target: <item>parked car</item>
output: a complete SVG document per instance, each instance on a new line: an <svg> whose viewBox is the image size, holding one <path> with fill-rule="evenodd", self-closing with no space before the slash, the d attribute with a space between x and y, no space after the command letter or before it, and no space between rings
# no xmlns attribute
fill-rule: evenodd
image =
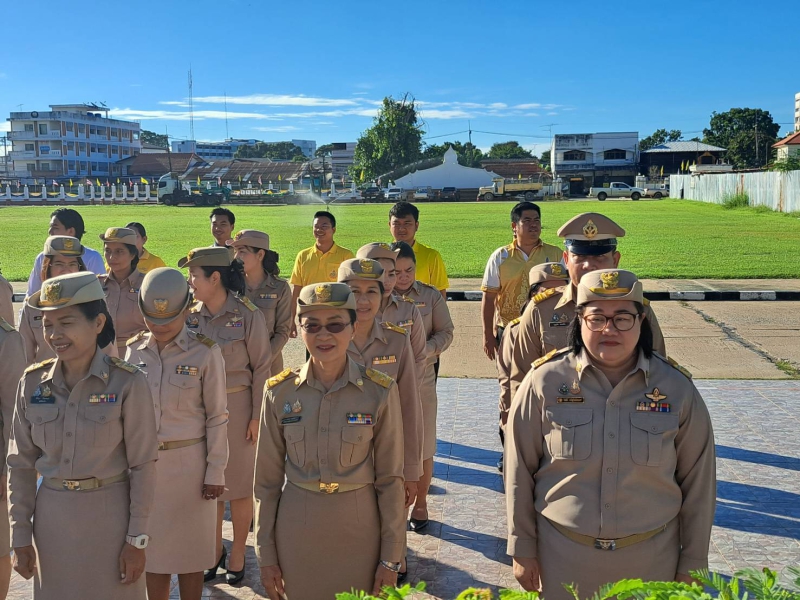
<svg viewBox="0 0 800 600"><path fill-rule="evenodd" d="M629 197L635 201L640 199L644 194L644 189L630 186L628 184L620 182L613 182L607 187L593 187L589 189L589 197L597 197L598 200L603 201L610 197Z"/></svg>
<svg viewBox="0 0 800 600"><path fill-rule="evenodd" d="M434 200L434 196L431 186L425 187L418 187L415 191L413 196L415 201L424 200Z"/></svg>
<svg viewBox="0 0 800 600"><path fill-rule="evenodd" d="M397 202L402 200L404 196L404 189L397 187L388 188L386 192L386 200L391 201Z"/></svg>
<svg viewBox="0 0 800 600"><path fill-rule="evenodd" d="M380 188L376 186L370 186L365 189L362 193L362 197L365 202L382 202L385 198L384 191Z"/></svg>
<svg viewBox="0 0 800 600"><path fill-rule="evenodd" d="M665 185L656 185L652 187L645 188L643 194L645 197L658 199L669 196L669 184Z"/></svg>
<svg viewBox="0 0 800 600"><path fill-rule="evenodd" d="M443 187L440 193L439 198L440 201L460 201L460 192L454 187Z"/></svg>

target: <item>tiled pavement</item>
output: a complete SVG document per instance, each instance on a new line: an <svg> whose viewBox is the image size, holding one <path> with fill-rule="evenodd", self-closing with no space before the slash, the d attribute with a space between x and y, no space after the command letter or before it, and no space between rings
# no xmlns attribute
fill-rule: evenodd
<svg viewBox="0 0 800 600"><path fill-rule="evenodd" d="M718 457L718 504L710 557L712 569L728 576L740 568L769 566L782 572L789 565L800 565L800 381L713 381L696 381L709 406L714 423ZM439 440L434 483L429 504L432 523L425 535L409 534L411 579L428 581L428 591L438 598L452 599L465 587L515 587L509 559L505 553L505 510L502 481L494 466L500 452L496 431L496 383L489 380L465 379L442 379L439 384ZM234 588L218 582L207 587L203 597L249 599L264 598L251 547L248 553L248 575L243 585ZM30 584L15 575L9 599L30 598Z"/></svg>

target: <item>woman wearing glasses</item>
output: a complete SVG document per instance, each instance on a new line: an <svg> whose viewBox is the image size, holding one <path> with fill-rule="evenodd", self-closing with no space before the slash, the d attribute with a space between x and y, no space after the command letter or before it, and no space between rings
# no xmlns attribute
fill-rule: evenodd
<svg viewBox="0 0 800 600"><path fill-rule="evenodd" d="M270 600L328 598L353 588L377 595L384 586L396 584L404 541L403 430L398 388L390 376L357 363L348 354L356 320L356 299L346 283L323 283L302 288L297 303L301 337L311 357L301 368L284 371L267 381L256 459L254 494L256 501L256 552L261 570L261 579Z"/></svg>
<svg viewBox="0 0 800 600"><path fill-rule="evenodd" d="M508 553L514 558L514 574L525 590L542 590L549 600L570 597L561 584L574 582L584 594L606 583L622 579L691 581L689 571L708 568L708 550L715 505L715 462L713 433L708 411L688 372L669 359L653 352L653 335L644 314L642 286L633 273L621 270L600 270L585 274L577 287L577 313L572 325L569 346L538 359L513 398L506 434L505 474L508 517Z"/></svg>

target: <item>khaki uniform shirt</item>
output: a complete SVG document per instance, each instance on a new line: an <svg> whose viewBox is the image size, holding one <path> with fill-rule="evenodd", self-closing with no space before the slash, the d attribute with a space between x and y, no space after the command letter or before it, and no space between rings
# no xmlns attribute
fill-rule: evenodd
<svg viewBox="0 0 800 600"><path fill-rule="evenodd" d="M620 383L613 389L603 372L593 366L585 350L576 356L566 349L533 369L526 377L513 400L506 432L505 476L509 535L508 554L521 557L537 557L536 513L575 532L596 538L615 539L652 531L680 516L680 542L679 573L706 568L716 498L714 437L707 407L691 380L657 353L647 360L642 352L636 365ZM661 412L651 412L651 404Z"/></svg>
<svg viewBox="0 0 800 600"><path fill-rule="evenodd" d="M385 309L377 315L383 323L391 323L408 331L412 350L414 354L416 376L421 379L426 365L427 351L426 345L427 337L422 317L413 300L393 293L389 296L389 301Z"/></svg>
<svg viewBox="0 0 800 600"><path fill-rule="evenodd" d="M422 317L427 339L426 345L427 365L433 365L438 359L439 355L449 347L453 339L454 326L445 301L438 290L434 287L423 283L416 280L404 297L413 300Z"/></svg>
<svg viewBox="0 0 800 600"><path fill-rule="evenodd" d="M27 364L25 357L21 335L6 321L0 317L0 365L2 365L0 381L0 430L1 436L0 443L2 447L3 456L7 456L13 415L19 381ZM4 460L0 472L5 473L7 467Z"/></svg>
<svg viewBox="0 0 800 600"><path fill-rule="evenodd" d="M278 557L275 538L276 516L285 479L292 483L339 483L375 485L381 526L380 560L399 563L403 549L406 511L404 507L402 417L397 387L387 375L373 372L349 358L342 377L327 391L314 379L310 361L298 369L286 371L271 381L266 391L256 458L254 491L255 499L255 549L260 566L278 565Z"/></svg>
<svg viewBox="0 0 800 600"><path fill-rule="evenodd" d="M79 480L91 478L106 479L116 476L130 469L130 514L128 534L134 536L148 533L147 525L154 494L158 440L151 396L145 374L129 363L108 357L98 350L94 356L87 375L70 392L65 383L60 359L49 360L27 368L18 388L8 459L9 477L9 495L13 548L32 544L31 518L34 513L37 485L37 472L48 478Z"/></svg>
<svg viewBox="0 0 800 600"><path fill-rule="evenodd" d="M539 359L554 349L560 349L567 346L570 326L576 310L575 300L576 288L570 284L556 288L548 289L536 295L526 308L521 318L517 339L514 345L511 372L511 390L512 396L535 360ZM645 300L645 314L653 334L653 349L666 357L665 341L658 322L651 308L649 301Z"/></svg>
<svg viewBox="0 0 800 600"><path fill-rule="evenodd" d="M225 363L226 381L227 390L235 390L243 386L251 388L252 400L252 413L251 420L259 420L263 398L264 384L269 377L272 358L264 315L247 298L243 299L229 292L225 303L218 314L212 315L206 306L200 301L191 306L187 321L188 327L209 337L220 345Z"/></svg>
<svg viewBox="0 0 800 600"><path fill-rule="evenodd" d="M403 329L376 319L369 337L361 351L356 347L355 342L351 341L348 350L349 357L356 362L367 367L387 374L396 381L400 399L404 444L404 478L409 481L418 481L422 474L423 428L422 408L419 392L419 382L422 374L415 371L414 358L408 335Z"/></svg>
<svg viewBox="0 0 800 600"><path fill-rule="evenodd" d="M13 306L13 287L4 277L0 276L0 317L14 327L15 321Z"/></svg>
<svg viewBox="0 0 800 600"><path fill-rule="evenodd" d="M198 334L184 327L180 334L159 353L156 341L151 333L142 333L128 342L126 360L140 367L146 374L152 396L159 442L177 441L206 438L207 452L207 465L204 483L208 485L224 485L224 473L228 458L227 433L228 414L226 390L225 365L220 347L212 341L205 342L198 339Z"/></svg>
<svg viewBox="0 0 800 600"><path fill-rule="evenodd" d="M139 333L146 330L143 317L138 305L139 292L144 275L136 268L131 275L123 281L118 283L111 274L98 276L106 295L106 302L115 328L116 340L120 353L124 353L127 340Z"/></svg>
<svg viewBox="0 0 800 600"><path fill-rule="evenodd" d="M291 327L291 315L292 293L288 283L284 280L267 274L263 283L256 289L246 288L246 295L261 311L265 318L267 328L270 338L271 353L274 359L280 354L288 340Z"/></svg>
<svg viewBox="0 0 800 600"><path fill-rule="evenodd" d="M501 414L501 422L505 424L512 397L511 392L511 363L513 355L513 349L519 330L520 319L518 318L509 322L504 329L497 354L498 379L500 390L500 397L499 406Z"/></svg>

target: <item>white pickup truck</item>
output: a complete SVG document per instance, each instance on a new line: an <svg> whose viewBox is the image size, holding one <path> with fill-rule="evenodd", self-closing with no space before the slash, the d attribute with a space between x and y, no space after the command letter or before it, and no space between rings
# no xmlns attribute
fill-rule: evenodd
<svg viewBox="0 0 800 600"><path fill-rule="evenodd" d="M632 187L625 183L619 182L613 182L607 187L593 187L589 189L589 197L597 197L598 200L603 201L610 197L629 197L635 201L639 200L645 193L642 188Z"/></svg>

